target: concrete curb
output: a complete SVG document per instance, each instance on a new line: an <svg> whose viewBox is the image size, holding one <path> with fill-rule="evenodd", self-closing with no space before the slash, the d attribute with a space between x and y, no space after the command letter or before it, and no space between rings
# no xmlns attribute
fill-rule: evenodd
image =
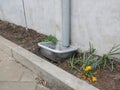
<svg viewBox="0 0 120 90"><path fill-rule="evenodd" d="M72 75L56 66L50 63L34 54L17 45L6 39L1 36L0 37L0 49L7 53L9 53L7 54L13 57L19 62L27 67L40 76L40 78L41 78L47 81L50 84L48 84L51 89L52 90L100 90L98 89L84 81Z"/></svg>

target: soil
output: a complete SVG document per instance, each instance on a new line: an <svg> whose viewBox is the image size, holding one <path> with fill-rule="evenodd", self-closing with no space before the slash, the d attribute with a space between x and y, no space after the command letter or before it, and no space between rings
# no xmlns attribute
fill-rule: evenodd
<svg viewBox="0 0 120 90"><path fill-rule="evenodd" d="M31 29L26 30L26 28L19 26L18 26L14 24L3 21L0 21L0 35L6 38L7 39L8 39L17 44L28 50L41 57L44 58L40 53L39 48L36 44L42 40L48 36L38 33L35 31ZM107 69L105 69L101 70L101 72L98 78L98 81L94 83L90 83L101 90L120 90L120 63L115 61L115 68L113 72L111 72ZM81 78L79 74L79 73L75 72L77 71L71 70L71 69L67 62L67 60L63 62L54 62L47 59L45 59L52 63L58 66L72 74L78 77L79 78Z"/></svg>

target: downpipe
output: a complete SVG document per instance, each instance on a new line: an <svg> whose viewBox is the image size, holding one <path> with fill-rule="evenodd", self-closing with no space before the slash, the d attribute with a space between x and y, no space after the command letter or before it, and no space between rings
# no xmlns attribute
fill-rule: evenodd
<svg viewBox="0 0 120 90"><path fill-rule="evenodd" d="M71 0L62 0L62 47L67 48L70 46L70 37L71 35L70 36L71 32L70 34L71 30L70 31L71 27Z"/></svg>

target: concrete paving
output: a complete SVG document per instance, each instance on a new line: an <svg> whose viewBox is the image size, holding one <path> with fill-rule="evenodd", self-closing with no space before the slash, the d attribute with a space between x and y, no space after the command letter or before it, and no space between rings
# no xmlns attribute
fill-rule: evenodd
<svg viewBox="0 0 120 90"><path fill-rule="evenodd" d="M0 90L49 90L49 89L42 85L37 83L36 79L37 77L37 75L36 75L31 71L20 64L21 63L16 62L16 60L8 55L4 52L1 49L0 51Z"/></svg>

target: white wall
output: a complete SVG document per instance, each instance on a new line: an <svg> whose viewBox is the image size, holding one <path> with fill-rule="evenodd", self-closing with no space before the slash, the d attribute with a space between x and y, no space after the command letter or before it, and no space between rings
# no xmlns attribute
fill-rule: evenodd
<svg viewBox="0 0 120 90"><path fill-rule="evenodd" d="M59 0L25 0L26 12L28 24L28 27L33 28L39 32L45 34L49 35L50 34L57 36L59 35L60 37L60 34L58 33L61 29L61 1Z"/></svg>
<svg viewBox="0 0 120 90"><path fill-rule="evenodd" d="M72 0L72 32L71 30L72 44L74 45L80 49L84 50L88 48L89 46L89 42L93 43L97 50L97 53L100 54L107 52L113 45L114 44L120 44L120 0ZM25 2L25 8L27 17L28 27L31 28L35 29L38 32L49 35L50 34L55 35L61 42L61 0L24 0ZM0 0L0 19L15 23L19 25L21 25L25 26L24 16L23 11L22 4L22 0Z"/></svg>
<svg viewBox="0 0 120 90"><path fill-rule="evenodd" d="M61 0L24 0L25 6L26 15L27 19L27 23L28 27L33 29L37 31L38 32L49 35L50 34L54 35L55 37L56 35L59 40L61 39ZM14 23L19 25L26 26L25 21L23 7L22 0L0 0L0 19Z"/></svg>
<svg viewBox="0 0 120 90"><path fill-rule="evenodd" d="M80 48L84 50L84 49L88 48L89 44L89 41L93 43L93 44L97 49L99 54L107 52L113 45L114 44L120 44L120 0L73 0L72 3L73 7L72 8L72 43Z"/></svg>
<svg viewBox="0 0 120 90"><path fill-rule="evenodd" d="M0 19L11 22L15 23L19 25L23 25L24 27L25 23L23 14L22 1L20 0L0 0Z"/></svg>

